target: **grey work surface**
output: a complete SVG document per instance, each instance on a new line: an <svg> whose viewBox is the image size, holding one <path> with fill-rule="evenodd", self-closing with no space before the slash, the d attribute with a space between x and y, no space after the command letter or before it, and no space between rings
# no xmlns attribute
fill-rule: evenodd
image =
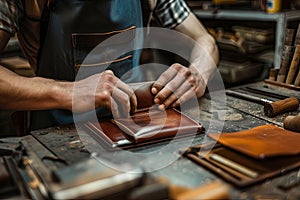
<svg viewBox="0 0 300 200"><path fill-rule="evenodd" d="M216 106L213 110L211 107L211 101L207 95L199 100L200 118L200 123L206 128L207 132L211 132L218 131L213 128L218 126L218 124L222 124L222 120L219 111L226 111L223 132L233 132L241 130L245 130L253 127L270 123L282 125L283 118L289 114L297 115L297 111L292 112L280 115L274 118L269 118L263 115L263 106L258 104L227 96L227 106ZM157 177L166 177L174 184L187 187L194 188L219 178L214 174L184 157L180 157L179 151L183 148L184 141L177 141L168 151L168 153L159 150L169 143L164 142L131 149L126 151L147 155L150 152L157 152L155 160L148 159L142 164L145 166L151 166L163 161L169 159L174 161L158 170L148 172ZM33 132L32 134L37 140L70 165L77 162L90 155L89 150L94 145L100 145L96 142L79 136L85 130L79 129L72 126L53 127L46 129ZM300 179L300 169L290 172L280 177L276 177L256 185L245 188L233 188L233 197L240 199L300 199L300 183L296 181ZM292 96L300 97L299 92L292 91L288 89L268 86L279 93L289 94ZM204 133L196 137L193 141L191 145L199 144L208 139ZM122 156L122 152L116 156L116 152L108 152L101 157L109 159L118 159L117 156ZM197 118L195 108L191 108L187 110L187 114L192 117ZM279 188L284 184L290 184L292 187L285 189ZM130 163L135 163L135 158L125 158ZM257 83L256 86L267 85L264 83Z"/></svg>

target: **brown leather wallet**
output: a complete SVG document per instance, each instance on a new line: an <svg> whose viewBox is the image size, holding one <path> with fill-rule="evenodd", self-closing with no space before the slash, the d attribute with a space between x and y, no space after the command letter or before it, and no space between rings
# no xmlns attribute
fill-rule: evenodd
<svg viewBox="0 0 300 200"><path fill-rule="evenodd" d="M207 134L218 142L216 144L212 142L213 148L208 148L202 147L203 151L195 152L187 152L183 154L190 159L214 172L235 185L241 187L247 186L287 172L300 166L300 162L299 158L300 152L299 142L300 138L300 134L283 129L274 125L269 124L260 126L247 130L231 133L224 133L220 134L216 133ZM197 149L201 149L198 145Z"/></svg>
<svg viewBox="0 0 300 200"><path fill-rule="evenodd" d="M131 85L134 90L138 100L137 110L130 118L126 118L99 120L98 122L89 122L84 125L90 130L89 133L92 137L98 141L106 143L111 147L120 147L124 148L129 147L147 144L164 140L169 140L175 137L177 138L189 136L201 133L205 130L200 124L178 110L172 108L161 111L156 108L153 102L154 97L150 90L153 83L151 82L147 82Z"/></svg>
<svg viewBox="0 0 300 200"><path fill-rule="evenodd" d="M257 159L263 159L278 156L284 156L295 155L300 154L300 147L299 143L300 139L300 134L295 132L289 131L277 126L270 124L260 126L247 130L237 132L228 134L217 134L219 133L207 134L209 136L223 145L227 147L243 153Z"/></svg>

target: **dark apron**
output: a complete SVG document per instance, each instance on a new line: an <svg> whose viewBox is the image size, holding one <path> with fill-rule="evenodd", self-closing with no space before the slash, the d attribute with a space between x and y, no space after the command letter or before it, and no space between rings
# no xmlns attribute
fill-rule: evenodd
<svg viewBox="0 0 300 200"><path fill-rule="evenodd" d="M143 26L141 7L139 0L54 0L49 8L49 22L47 22L47 30L45 35L41 34L43 42L39 53L37 75L43 77L59 80L73 81L84 78L92 74L100 72L106 69L111 69L117 77L126 82L139 81L136 77L140 77L142 75L137 76L138 70L133 74L131 69L138 65L140 51L128 52L112 61L111 58L115 58L113 51L118 48L118 45L124 45L130 49L135 48L133 45L142 44L142 37L140 42L133 41L133 38L127 37L121 42L116 40L114 44L110 46L104 47L103 55L93 55L89 54L96 46L109 37L120 32L128 31L129 35L134 35L135 29ZM31 130L34 130L51 126L57 125L74 123L71 111L59 110L53 110L51 111L33 111L31 119ZM110 112L105 108L99 108L97 114L105 116ZM84 113L79 118L86 119L90 113ZM90 58L88 62L84 60L88 54ZM107 66L103 63L111 63ZM46 25L42 23L42 28Z"/></svg>

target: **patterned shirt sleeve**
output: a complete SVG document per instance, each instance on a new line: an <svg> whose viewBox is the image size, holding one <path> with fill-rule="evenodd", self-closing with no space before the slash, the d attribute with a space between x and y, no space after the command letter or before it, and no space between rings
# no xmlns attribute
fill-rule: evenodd
<svg viewBox="0 0 300 200"><path fill-rule="evenodd" d="M0 29L4 30L14 35L17 32L19 23L19 19L22 15L22 5L21 0L1 0L0 3Z"/></svg>
<svg viewBox="0 0 300 200"><path fill-rule="evenodd" d="M188 6L184 0L158 0L155 8L154 11L155 16L158 21L163 27L170 28L174 28L185 20L190 13L191 12Z"/></svg>

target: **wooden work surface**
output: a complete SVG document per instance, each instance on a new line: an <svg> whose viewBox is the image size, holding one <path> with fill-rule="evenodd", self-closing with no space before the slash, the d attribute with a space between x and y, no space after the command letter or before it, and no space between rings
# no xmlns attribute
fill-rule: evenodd
<svg viewBox="0 0 300 200"><path fill-rule="evenodd" d="M298 111L287 113L271 118L264 116L262 105L233 97L227 96L226 106L220 106L217 102L213 109L209 94L199 100L200 116L200 123L205 127L208 132L212 132L216 131L218 126L224 124L222 132L232 132L249 129L256 126L272 123L282 126L283 119L288 115L297 115ZM78 130L73 126L66 126L62 127L54 127L34 132L32 135L42 144L63 160L68 164L72 164L89 156L90 154L86 145L96 145L94 140L83 144L79 135L82 130ZM194 188L217 179L224 181L206 169L196 164L184 157L177 158L182 147L182 143L179 141L171 148L172 154L166 154L162 153L157 155L161 160L168 159L171 155L177 160L162 168L149 173L153 175L159 177L163 176L168 178L174 184L185 187ZM300 179L300 169L289 172L283 176L272 179L250 187L241 189L232 187L232 197L238 199L300 199L300 182L293 185L293 181ZM266 87L278 93L300 98L300 92L260 82L260 83L251 84L251 86ZM127 151L142 153L151 152L163 147L167 143L158 143L158 144L135 148ZM207 139L205 134L196 137L191 145L199 144ZM194 118L196 112L195 108L189 108L187 114ZM291 187L284 190L279 187L290 182ZM151 160L147 160L147 165L152 166ZM221 114L226 112L225 118L222 118ZM103 156L112 157L114 153ZM61 162L56 167L62 166Z"/></svg>

